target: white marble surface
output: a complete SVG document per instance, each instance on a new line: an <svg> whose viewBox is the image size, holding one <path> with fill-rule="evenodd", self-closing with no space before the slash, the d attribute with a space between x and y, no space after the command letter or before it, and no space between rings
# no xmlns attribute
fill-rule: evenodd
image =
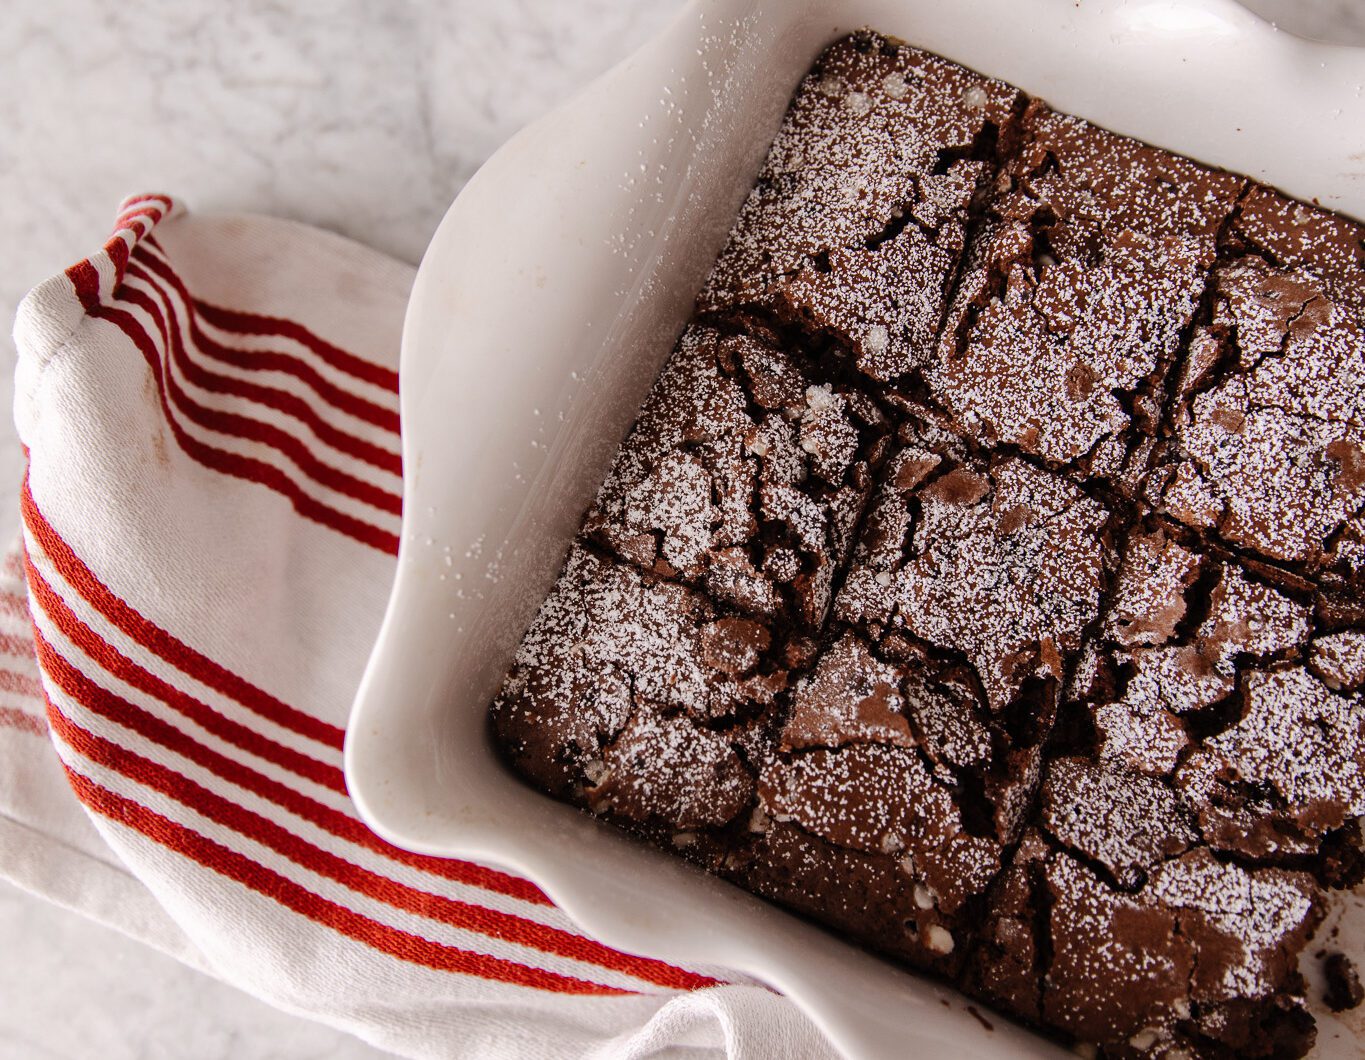
<svg viewBox="0 0 1365 1060"><path fill-rule="evenodd" d="M633 49L679 7L682 0L407 0L317 0L304 4L254 0L219 5L207 0L151 0L122 6L87 0L46 0L9 9L0 32L0 223L6 250L0 262L0 316L8 322L27 287L82 257L103 240L120 198L132 192L169 191L196 210L265 212L321 225L415 263L454 194L489 154L515 130ZM13 353L6 324L0 350L7 406ZM18 475L17 452L10 443L0 464L0 485Z"/></svg>
<svg viewBox="0 0 1365 1060"><path fill-rule="evenodd" d="M82 256L103 238L118 200L128 192L169 190L197 209L269 212L323 225L413 262L460 185L510 133L631 49L678 6L680 0L408 0L328 0L292 5L274 0L151 0L119 6L92 0L48 0L9 7L0 30L0 223L5 249L0 259L0 315L8 320L26 288ZM271 1009L133 942L0 883L0 1057L356 1057L380 1055L354 1039ZM1246 0L1250 6L1289 29L1344 43L1365 43L1365 0ZM7 425L0 429L0 495L17 483L21 470L17 443ZM13 353L6 330L0 345L0 400L8 404ZM0 505L0 534L7 538L18 522L11 505Z"/></svg>
<svg viewBox="0 0 1365 1060"><path fill-rule="evenodd" d="M363 1060L387 1055L350 1036L282 1012L125 937L0 884L0 1056L6 1060L35 1060L100 1056L101 1060L181 1060L236 1060L243 1057L268 1057L295 1060Z"/></svg>

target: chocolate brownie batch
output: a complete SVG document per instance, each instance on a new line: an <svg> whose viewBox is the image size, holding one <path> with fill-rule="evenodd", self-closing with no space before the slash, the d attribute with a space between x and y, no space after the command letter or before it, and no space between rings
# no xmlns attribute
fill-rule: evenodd
<svg viewBox="0 0 1365 1060"><path fill-rule="evenodd" d="M1000 82L864 32L832 45L803 82L687 327L618 456L491 712L495 740L514 768L541 787L878 951L946 979L1013 1016L1105 1056L1301 1056L1315 1040L1299 960L1325 913L1328 891L1360 882L1365 765L1365 232L1357 223L1066 116Z"/></svg>

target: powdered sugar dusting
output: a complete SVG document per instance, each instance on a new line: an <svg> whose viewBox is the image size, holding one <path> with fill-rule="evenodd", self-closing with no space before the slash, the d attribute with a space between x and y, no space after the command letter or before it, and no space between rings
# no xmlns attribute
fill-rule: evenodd
<svg viewBox="0 0 1365 1060"><path fill-rule="evenodd" d="M703 587L724 603L767 616L790 616L818 627L829 605L829 587L849 548L848 529L861 512L870 484L869 467L881 413L855 400L843 388L813 381L814 367L760 342L695 326L688 329L645 404L585 522L585 532L623 558L664 575Z"/></svg>
<svg viewBox="0 0 1365 1060"><path fill-rule="evenodd" d="M820 69L801 84L760 176L700 299L707 311L732 311L754 307L805 320L838 336L854 353L860 367L874 379L886 380L906 372L932 346L963 237L969 201L988 167L965 157L985 128L1009 124L1016 91L903 45L866 35L835 44L820 57ZM876 337L879 326L887 337L884 347Z"/></svg>
<svg viewBox="0 0 1365 1060"><path fill-rule="evenodd" d="M948 790L933 781L914 752L877 745L856 745L838 752L817 750L774 763L760 778L760 793L771 813L788 818L803 829L844 847L882 854L888 835L908 850L917 872L939 896L938 909L951 915L968 896L981 892L999 867L1000 846L993 841L972 837L963 830L958 810Z"/></svg>
<svg viewBox="0 0 1365 1060"><path fill-rule="evenodd" d="M1331 301L1313 281L1284 272L1255 256L1221 266L1217 273L1218 308L1209 335L1222 344L1222 370L1183 404L1176 419L1176 442L1163 469L1159 498L1164 509L1190 526L1214 529L1224 540L1272 559L1318 570L1332 565L1326 545L1365 504L1365 334L1358 319Z"/></svg>
<svg viewBox="0 0 1365 1060"><path fill-rule="evenodd" d="M1251 673L1245 680L1246 711L1236 724L1206 741L1204 749L1185 764L1177 780L1208 802L1201 810L1211 841L1261 854L1315 849L1324 831L1340 827L1365 812L1365 714L1359 697L1347 697L1331 691L1307 670L1297 667L1270 673Z"/></svg>
<svg viewBox="0 0 1365 1060"><path fill-rule="evenodd" d="M972 662L993 711L1002 711L1030 677L1061 680L1061 653L1077 649L1081 629L1096 616L1103 577L1103 549L1098 539L1109 513L1063 480L1017 460L1007 458L991 464L966 463L904 491L893 483L908 461L919 461L917 449L901 454L889 469L889 481L875 499L864 543L837 604L838 615L886 639L901 631L947 649L964 651ZM890 574L890 584L883 587L876 575Z"/></svg>
<svg viewBox="0 0 1365 1060"><path fill-rule="evenodd" d="M666 734L673 757L655 754L655 761L683 763L707 777L722 749L713 747L710 766L689 749L689 741L706 741L703 731L681 721L666 729L650 726L647 712L662 712L699 721L739 715L770 702L782 676L762 673L756 657L750 670L738 673L703 647L715 616L714 607L694 592L603 561L581 547L573 549L558 583L523 639L507 682L493 706L494 724L525 769L558 792L568 794L581 784L597 785L623 750L609 747L630 724L625 747L651 746L659 753Z"/></svg>
<svg viewBox="0 0 1365 1060"><path fill-rule="evenodd" d="M1126 432L1136 427L1126 394L1139 393L1173 362L1181 333L1193 316L1214 251L1216 230L1231 210L1242 183L1034 105L1025 123L1031 142L1004 172L1006 193L993 200L991 218L974 241L937 358L926 373L935 398L987 439L1008 442L1052 463L1089 465L1108 442L1124 445Z"/></svg>
<svg viewBox="0 0 1365 1060"><path fill-rule="evenodd" d="M1059 759L1051 765L1044 789L1043 824L1058 841L1106 867L1120 886L1133 889L1141 885L1154 865L1193 846L1198 839L1192 821L1173 790L1156 780L1076 759Z"/></svg>
<svg viewBox="0 0 1365 1060"><path fill-rule="evenodd" d="M647 711L638 711L602 754L607 772L585 794L594 812L607 812L642 821L659 815L683 830L725 824L749 806L755 782L726 737L700 728L683 716L666 717ZM675 835L675 845L686 847L692 840L678 843Z"/></svg>
<svg viewBox="0 0 1365 1060"><path fill-rule="evenodd" d="M1257 186L1243 201L1236 219L1236 233L1250 249L1264 251L1269 258L1293 270L1311 275L1334 301L1352 307L1358 316L1365 317L1365 285L1361 278L1365 273L1365 242L1360 224L1326 210L1289 199L1269 188Z"/></svg>
<svg viewBox="0 0 1365 1060"><path fill-rule="evenodd" d="M1221 960L1197 968L1203 991L1226 998L1263 997L1275 990L1294 951L1302 945L1315 919L1316 889L1306 875L1273 870L1254 872L1213 858L1204 849L1155 869L1150 889L1152 897L1182 912L1181 921L1186 933L1197 938L1205 931L1223 936L1222 946L1201 948L1196 959L1217 955Z"/></svg>
<svg viewBox="0 0 1365 1060"><path fill-rule="evenodd" d="M1310 665L1314 672L1327 687L1336 691L1355 692L1365 686L1365 630L1346 630L1336 633L1325 635L1314 642L1310 658Z"/></svg>

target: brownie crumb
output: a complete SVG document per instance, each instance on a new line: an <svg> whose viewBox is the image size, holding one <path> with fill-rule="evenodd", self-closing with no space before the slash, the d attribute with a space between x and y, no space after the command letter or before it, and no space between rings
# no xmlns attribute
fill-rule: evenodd
<svg viewBox="0 0 1365 1060"><path fill-rule="evenodd" d="M986 1019L974 1005L967 1005L966 1010L986 1031L994 1031L994 1025L990 1020Z"/></svg>
<svg viewBox="0 0 1365 1060"><path fill-rule="evenodd" d="M1362 985L1354 962L1344 954L1338 952L1327 955L1323 961L1323 969L1327 982L1323 997L1324 1001L1332 1011L1339 1012L1358 1007L1365 998L1365 989Z"/></svg>

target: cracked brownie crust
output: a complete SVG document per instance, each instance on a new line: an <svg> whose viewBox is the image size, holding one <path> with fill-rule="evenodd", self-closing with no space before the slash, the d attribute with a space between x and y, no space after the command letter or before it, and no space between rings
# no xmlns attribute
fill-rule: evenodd
<svg viewBox="0 0 1365 1060"><path fill-rule="evenodd" d="M1164 379L1199 304L1219 232L1245 182L1107 132L1033 102L1024 116L1021 147L997 176L984 221L973 241L936 353L924 370L929 400L948 412L963 435L1016 448L1050 466L1074 469L1079 475L1120 481L1134 472L1135 453L1154 431Z"/></svg>
<svg viewBox="0 0 1365 1060"><path fill-rule="evenodd" d="M1313 1022L1303 1005L1297 957L1321 918L1321 895L1309 874L1276 868L1256 868L1219 860L1192 839L1173 807L1147 783L1121 774L1103 775L1101 766L1059 759L1048 782L1042 827L1027 834L1001 884L966 979L969 987L1009 1010L1067 1033L1080 1043L1099 1043L1106 1056L1295 1056L1311 1044ZM1093 827L1075 829L1070 821L1078 812L1115 826L1140 815L1151 831L1164 822L1176 828L1169 840L1155 846L1140 841L1119 853L1110 836ZM1145 867L1129 886L1119 883L1109 871L1113 854L1126 865L1134 858Z"/></svg>
<svg viewBox="0 0 1365 1060"><path fill-rule="evenodd" d="M1195 353L1182 376L1169 439L1148 488L1157 509L1231 546L1312 577L1330 577L1357 591L1365 587L1365 396L1365 314L1330 293L1331 287L1306 271L1295 272L1275 266L1259 254L1251 253L1223 262L1214 273L1211 318L1194 336Z"/></svg>
<svg viewBox="0 0 1365 1060"><path fill-rule="evenodd" d="M862 392L830 379L819 359L785 351L743 335L725 335L708 327L689 327L653 389L584 523L584 534L626 561L704 589L717 601L752 614L820 627L829 609L834 572L843 565L888 434L880 407Z"/></svg>
<svg viewBox="0 0 1365 1060"><path fill-rule="evenodd" d="M1015 89L928 54L867 34L833 44L801 84L759 177L699 299L699 309L713 315L793 324L833 339L869 380L884 382L908 373L932 350L964 243L973 198L993 174L999 146L1011 138L1021 97Z"/></svg>
<svg viewBox="0 0 1365 1060"><path fill-rule="evenodd" d="M1116 520L1110 510L1063 478L1011 455L982 460L937 453L912 436L913 442L896 454L868 519L861 545L837 602L837 617L867 630L890 653L912 653L920 643L936 651L962 655L979 680L984 708L1017 724L1045 730L1056 687L1063 677L1064 657L1078 648L1081 632L1097 613Z"/></svg>
<svg viewBox="0 0 1365 1060"><path fill-rule="evenodd" d="M495 742L512 766L541 788L878 951L932 973L1079 1048L1106 1056L1300 1057L1315 1041L1298 964L1333 892L1365 876L1365 226L1055 112L1006 85L867 32L833 44L803 81L689 324L626 440L490 712Z"/></svg>

